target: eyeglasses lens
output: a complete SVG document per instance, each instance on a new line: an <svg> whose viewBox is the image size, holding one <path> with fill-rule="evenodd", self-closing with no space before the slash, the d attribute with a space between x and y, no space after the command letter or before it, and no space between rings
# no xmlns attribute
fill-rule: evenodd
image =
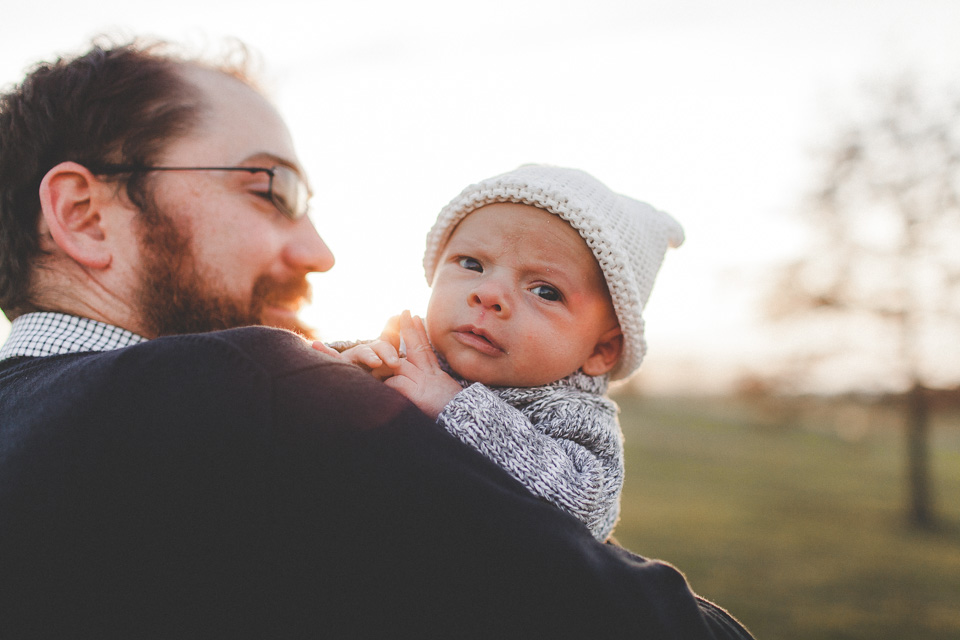
<svg viewBox="0 0 960 640"><path fill-rule="evenodd" d="M288 167L278 166L273 168L273 173L271 186L272 198L279 209L292 219L298 219L306 213L310 194L307 186L297 173Z"/></svg>

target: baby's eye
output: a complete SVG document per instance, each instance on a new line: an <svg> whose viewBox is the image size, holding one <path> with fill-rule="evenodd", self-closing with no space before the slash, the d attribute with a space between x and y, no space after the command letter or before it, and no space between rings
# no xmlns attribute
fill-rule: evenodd
<svg viewBox="0 0 960 640"><path fill-rule="evenodd" d="M531 289L532 293L547 301L558 301L562 298L560 292L555 288L549 285L539 285Z"/></svg>
<svg viewBox="0 0 960 640"><path fill-rule="evenodd" d="M483 271L482 265L476 259L469 257L462 257L458 259L458 263L461 267L466 269L482 273Z"/></svg>

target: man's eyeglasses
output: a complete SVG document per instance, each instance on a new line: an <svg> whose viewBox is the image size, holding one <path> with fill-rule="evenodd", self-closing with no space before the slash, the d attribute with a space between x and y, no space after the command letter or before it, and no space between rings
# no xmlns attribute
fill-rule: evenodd
<svg viewBox="0 0 960 640"><path fill-rule="evenodd" d="M89 167L90 171L98 175L112 175L128 173L139 173L159 171L239 171L253 174L263 172L269 175L268 195L278 210L292 220L298 220L306 214L311 193L308 186L300 175L290 167L279 165L270 168L258 167L211 167L145 166L113 164L106 164Z"/></svg>

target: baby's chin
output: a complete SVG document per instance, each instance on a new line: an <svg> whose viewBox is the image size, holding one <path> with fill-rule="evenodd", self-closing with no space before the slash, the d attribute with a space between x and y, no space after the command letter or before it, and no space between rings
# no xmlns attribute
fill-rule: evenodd
<svg viewBox="0 0 960 640"><path fill-rule="evenodd" d="M551 383L569 376L576 371L548 378L542 374L538 376L511 375L503 372L492 373L479 367L472 367L468 364L462 364L455 366L447 361L446 365L450 372L456 376L471 383L479 383L489 387L536 387Z"/></svg>

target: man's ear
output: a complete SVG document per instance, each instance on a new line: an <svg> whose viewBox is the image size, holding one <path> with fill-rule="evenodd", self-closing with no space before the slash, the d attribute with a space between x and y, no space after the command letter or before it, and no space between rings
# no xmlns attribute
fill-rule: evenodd
<svg viewBox="0 0 960 640"><path fill-rule="evenodd" d="M604 375L614 368L620 357L623 345L623 337L619 325L607 331L600 336L592 354L588 358L581 368L585 374L592 376Z"/></svg>
<svg viewBox="0 0 960 640"><path fill-rule="evenodd" d="M111 264L112 255L103 223L101 207L103 203L104 185L85 167L74 162L62 162L48 171L41 183L39 191L41 206L41 231L45 225L55 244L78 264L94 269L103 269Z"/></svg>

